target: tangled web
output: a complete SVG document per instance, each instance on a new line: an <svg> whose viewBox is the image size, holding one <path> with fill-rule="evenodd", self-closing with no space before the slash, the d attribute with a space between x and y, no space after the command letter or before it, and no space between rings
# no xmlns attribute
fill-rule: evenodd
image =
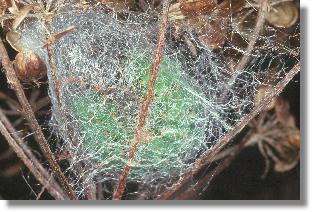
<svg viewBox="0 0 312 212"><path fill-rule="evenodd" d="M128 154L150 77L150 69L155 50L159 25L158 21L140 13L128 12L120 17L114 13L110 13L101 5L83 8L75 6L78 1L70 1L58 9L50 24L51 34L56 34L72 27L76 29L64 36L51 46L52 55L48 55L47 51L40 48L46 38L42 23L36 19L30 18L17 29L24 33L22 38L29 48L37 52L49 64L48 73L53 114L53 126L64 143L60 150L70 151L70 170L76 177L72 183L78 194L83 194L90 181L103 186L103 192L112 193L112 187L119 179L121 173L128 160ZM246 52L244 42L250 40L247 35L249 31L240 25L241 21L232 16L230 22L223 26L227 28L224 48L220 50L212 50L201 44L196 35L196 30L188 30L184 32L198 50L196 55L190 53L190 46L175 39L172 32L168 35L155 89L155 94L139 144L135 159L131 166L128 182L138 186L127 198L151 198L157 195L191 169L196 159L198 159L236 125L246 115L257 105L254 100L260 86L272 87L291 68L298 58L293 53L295 48L289 41L299 38L293 33L281 42L279 34L286 34L273 26L266 24L251 55L250 60L242 70L233 72L233 67ZM31 41L41 43L35 46ZM33 36L39 38L34 41Z"/></svg>

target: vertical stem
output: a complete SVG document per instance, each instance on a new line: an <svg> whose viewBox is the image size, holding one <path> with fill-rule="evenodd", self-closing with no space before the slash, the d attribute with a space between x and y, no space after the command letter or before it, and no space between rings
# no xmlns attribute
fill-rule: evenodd
<svg viewBox="0 0 312 212"><path fill-rule="evenodd" d="M43 134L30 105L28 101L24 92L23 87L17 77L11 62L9 58L6 50L1 39L0 40L0 59L2 63L8 82L14 90L19 101L25 114L25 117L29 123L31 127L34 132L35 137L39 144L52 169L54 174L60 182L63 188L68 195L70 199L77 199L74 193L65 176L62 172L58 164L55 159L51 150Z"/></svg>
<svg viewBox="0 0 312 212"><path fill-rule="evenodd" d="M57 110L58 118L59 119L58 123L69 123L66 119L67 116L65 115L63 109L62 111L63 106L62 97L62 83L64 84L64 80L63 83L59 78L58 70L57 68L55 55L54 50L52 46L56 42L62 37L76 29L77 28L73 26L71 27L70 27L66 30L59 33L49 38L54 42L52 42L48 41L43 47L47 49L48 58L48 62L50 66L51 80L51 87L53 88L53 92L55 92L56 100L54 103L55 105L55 109ZM82 177L83 187L85 187L86 192L85 195L86 196L88 200L95 200L96 198L96 188L92 179L88 180L84 177ZM70 137L71 141L75 140L71 135L72 128L68 125L65 125L62 129L62 134L64 135L65 134ZM80 175L84 175L82 166L78 163L77 165L77 169ZM51 26L49 22L44 22L44 26L51 31ZM57 38L58 39L54 40L56 36Z"/></svg>
<svg viewBox="0 0 312 212"><path fill-rule="evenodd" d="M265 16L268 9L268 1L270 0L260 0L259 3L260 4L257 18L256 25L253 32L251 36L251 38L246 49L246 51L243 56L238 63L235 68L236 72L234 75L236 76L244 69L247 64L249 60L250 54L251 54L258 39L260 32L263 28L265 21Z"/></svg>
<svg viewBox="0 0 312 212"><path fill-rule="evenodd" d="M156 50L155 55L152 62L151 69L151 75L148 86L146 94L142 106L141 111L136 129L135 135L131 143L129 151L129 157L127 163L124 168L121 175L113 196L113 200L120 200L126 185L126 181L129 174L131 168L131 164L135 157L142 132L144 126L148 115L149 108L152 102L154 95L154 91L156 83L159 70L159 66L162 58L163 49L165 43L168 20L169 0L165 0L163 3L163 15L159 31L159 36Z"/></svg>

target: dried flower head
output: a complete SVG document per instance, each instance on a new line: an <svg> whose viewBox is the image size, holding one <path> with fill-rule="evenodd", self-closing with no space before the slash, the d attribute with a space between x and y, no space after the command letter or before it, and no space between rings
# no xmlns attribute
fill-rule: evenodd
<svg viewBox="0 0 312 212"><path fill-rule="evenodd" d="M264 112L257 118L251 122L250 126L257 131L246 145L252 145L257 144L258 147L261 153L264 157L266 166L263 176L266 176L269 170L270 166L270 160L273 160L274 164L274 170L278 172L285 172L290 170L295 167L300 159L300 132L296 126L294 116L289 112L289 108L286 102L280 97L275 99L273 111L267 112L269 111Z"/></svg>

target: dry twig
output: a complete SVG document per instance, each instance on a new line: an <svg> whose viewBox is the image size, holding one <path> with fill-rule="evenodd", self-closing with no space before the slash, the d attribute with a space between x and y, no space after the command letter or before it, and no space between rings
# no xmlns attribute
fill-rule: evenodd
<svg viewBox="0 0 312 212"><path fill-rule="evenodd" d="M67 199L66 195L51 175L45 170L26 144L24 142L18 135L18 134L4 114L0 108L0 131L6 139L9 144L14 151L36 178L47 190L55 199Z"/></svg>
<svg viewBox="0 0 312 212"><path fill-rule="evenodd" d="M154 89L156 84L159 67L162 57L163 48L165 43L168 20L169 0L165 0L163 3L163 17L160 25L158 42L156 52L152 63L150 75L151 75L150 80L148 86L146 95L142 105L141 111L136 129L135 135L131 143L131 146L129 152L129 158L120 177L120 179L115 190L113 197L114 200L120 200L123 192L125 188L127 178L131 168L131 164L135 157L139 143L141 138L142 132L148 113L151 104L154 96Z"/></svg>
<svg viewBox="0 0 312 212"><path fill-rule="evenodd" d="M6 50L3 44L2 40L0 40L0 59L2 63L8 82L14 90L19 101L25 113L25 116L30 125L39 144L53 171L53 172L60 182L62 186L70 198L71 199L77 199L74 193L65 176L62 172L59 166L54 157L37 121L33 112L31 106L28 101L23 90L23 87L17 77L11 62L9 58Z"/></svg>
<svg viewBox="0 0 312 212"><path fill-rule="evenodd" d="M265 16L267 12L269 5L269 0L260 0L259 5L260 3L257 20L254 30L245 52L243 56L240 60L238 64L236 65L235 69L237 73L233 74L236 75L242 71L244 69L248 62L251 54L258 39L260 33L263 28L265 21Z"/></svg>

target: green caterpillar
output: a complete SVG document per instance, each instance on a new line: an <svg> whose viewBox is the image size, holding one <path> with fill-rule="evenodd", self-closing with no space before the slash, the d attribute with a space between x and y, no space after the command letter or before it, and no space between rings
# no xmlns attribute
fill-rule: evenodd
<svg viewBox="0 0 312 212"><path fill-rule="evenodd" d="M165 173L178 170L187 165L187 161L195 157L197 152L203 147L205 135L205 126L202 122L204 113L204 106L200 97L202 94L199 88L189 82L182 76L182 72L179 66L172 60L165 58L161 64L154 92L155 96L152 103L142 137L140 141L135 161L132 165L130 176L135 177L139 177L144 173ZM107 170L114 172L119 172L125 164L128 158L127 153L134 135L139 113L140 106L145 95L150 76L150 72L151 58L142 55L137 57L132 60L132 68L126 71L128 76L132 76L132 80L126 83L126 87L133 92L128 94L134 96L130 101L125 98L114 98L114 95L109 96L90 91L84 95L71 97L70 103L74 116L78 121L80 131L83 136L83 147L89 154L96 155L99 162L102 162ZM133 107L126 107L131 104Z"/></svg>

